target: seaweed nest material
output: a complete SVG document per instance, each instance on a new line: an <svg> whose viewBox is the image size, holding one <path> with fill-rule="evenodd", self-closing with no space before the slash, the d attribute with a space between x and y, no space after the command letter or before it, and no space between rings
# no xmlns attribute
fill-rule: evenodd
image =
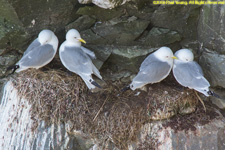
<svg viewBox="0 0 225 150"><path fill-rule="evenodd" d="M192 90L186 90L182 91L178 88L175 88L174 85L168 85L164 83L154 84L148 86L148 92L132 91L128 91L118 96L118 94L123 86L119 81L112 83L107 81L107 87L96 93L91 93L79 76L58 70L49 70L43 71L31 69L18 74L11 79L20 96L26 98L31 105L31 117L36 123L34 127L37 127L39 120L45 120L48 125L55 123L65 123L70 122L72 125L71 132L74 130L80 130L94 138L99 140L103 143L109 139L118 147L122 149L127 149L127 144L128 144L136 140L140 129L143 124L150 122L154 118L163 119L170 117L180 112L181 109L197 106L198 101ZM165 117L161 117L162 111Z"/></svg>

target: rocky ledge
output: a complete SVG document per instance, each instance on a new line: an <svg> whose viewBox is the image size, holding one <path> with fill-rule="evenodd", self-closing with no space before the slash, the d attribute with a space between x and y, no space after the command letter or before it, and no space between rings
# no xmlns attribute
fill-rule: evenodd
<svg viewBox="0 0 225 150"><path fill-rule="evenodd" d="M5 86L0 110L0 145L1 149L72 149L115 149L184 149L223 149L225 142L225 118L219 111L210 105L206 104L206 113L203 107L199 102L195 92L187 89L183 89L178 86L172 85L167 81L146 87L148 92L140 91L128 91L120 94L119 89L124 86L119 83L113 84L108 82L104 91L93 93L89 92L80 78L75 75L71 75L59 70L46 70L42 71L38 70L29 70L11 77Z"/></svg>

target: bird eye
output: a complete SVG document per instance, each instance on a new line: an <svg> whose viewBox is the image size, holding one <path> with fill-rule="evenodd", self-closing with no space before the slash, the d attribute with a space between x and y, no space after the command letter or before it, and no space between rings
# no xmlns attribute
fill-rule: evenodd
<svg viewBox="0 0 225 150"><path fill-rule="evenodd" d="M167 59L169 56L166 56Z"/></svg>
<svg viewBox="0 0 225 150"><path fill-rule="evenodd" d="M185 60L188 61L188 59Z"/></svg>

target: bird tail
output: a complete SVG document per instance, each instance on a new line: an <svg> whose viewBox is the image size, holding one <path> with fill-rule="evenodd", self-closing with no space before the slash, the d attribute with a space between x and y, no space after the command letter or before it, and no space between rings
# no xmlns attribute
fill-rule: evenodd
<svg viewBox="0 0 225 150"><path fill-rule="evenodd" d="M98 78L102 80L102 76L101 76L99 71L96 67L96 65L95 67L93 63L92 65L92 68L93 72Z"/></svg>
<svg viewBox="0 0 225 150"><path fill-rule="evenodd" d="M11 72L12 75L19 67L20 69L19 65L11 65L13 66L9 66L7 69L7 71L12 70L12 74Z"/></svg>
<svg viewBox="0 0 225 150"><path fill-rule="evenodd" d="M92 78L88 76L89 77L85 76L81 76L81 77L84 81L86 85L87 85L89 89L94 89L95 87L102 88L99 84L95 82Z"/></svg>
<svg viewBox="0 0 225 150"><path fill-rule="evenodd" d="M127 86L120 90L122 92L124 92L130 89L130 85Z"/></svg>
<svg viewBox="0 0 225 150"><path fill-rule="evenodd" d="M221 97L212 91L209 90L207 93L211 96L213 96L217 98L221 98Z"/></svg>
<svg viewBox="0 0 225 150"><path fill-rule="evenodd" d="M92 82L91 80L91 84L99 88L102 88L98 83L93 80Z"/></svg>

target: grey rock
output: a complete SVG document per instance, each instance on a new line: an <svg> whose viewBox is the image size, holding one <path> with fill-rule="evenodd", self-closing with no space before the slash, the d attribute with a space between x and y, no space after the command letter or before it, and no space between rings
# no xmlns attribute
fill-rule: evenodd
<svg viewBox="0 0 225 150"><path fill-rule="evenodd" d="M214 91L216 94L220 96L220 98L212 97L210 97L211 102L221 109L225 109L225 93L223 88L213 88L212 91Z"/></svg>
<svg viewBox="0 0 225 150"><path fill-rule="evenodd" d="M13 36L15 40L16 44L15 46L17 49L21 49L25 50L28 45L31 42L35 39L40 31L47 28L55 32L59 39L59 41L61 41L66 38L65 37L65 29L64 27L75 20L80 16L76 14L76 12L78 8L78 1L74 0L64 1L37 1L33 0L29 1L17 0L10 0L6 2L10 5L12 9L14 14L18 19L19 23L15 23L15 26L20 29L19 31L15 29L13 30L16 34L18 36ZM21 44L22 43L24 45L18 45L19 43ZM7 36L3 36L5 37L9 36L8 34Z"/></svg>
<svg viewBox="0 0 225 150"><path fill-rule="evenodd" d="M89 30L82 31L80 32L81 36L87 43L87 44L94 45L104 45L104 43L107 43L107 39L104 38L92 31L94 30L90 29L87 29Z"/></svg>
<svg viewBox="0 0 225 150"><path fill-rule="evenodd" d="M132 74L131 72L126 70L124 70L120 71L114 72L110 74L105 73L104 76L105 74L104 78L105 80L116 81L120 80L125 83L127 83L131 81L131 79L130 79L132 75Z"/></svg>
<svg viewBox="0 0 225 150"><path fill-rule="evenodd" d="M60 40L65 38L65 35L61 34L58 35L58 33L61 33L66 25L74 20L79 17L76 13L78 7L78 3L76 0L62 1L53 2L45 1L35 1L11 0L7 1L3 0L0 3L1 7L0 12L1 12L0 21L0 48L13 48L16 50L21 50L22 48L22 53L35 37L36 38L38 33L42 30L46 28L53 30L56 33Z"/></svg>
<svg viewBox="0 0 225 150"><path fill-rule="evenodd" d="M151 20L151 22L153 25L154 26L166 28L176 31L177 31L185 37L194 37L194 35L196 40L197 36L197 25L199 10L199 6L190 5L186 6L168 5L161 5L153 14Z"/></svg>
<svg viewBox="0 0 225 150"><path fill-rule="evenodd" d="M79 32L85 30L89 29L93 24L94 26L94 24L96 20L96 19L93 18L86 15L84 15L80 17L75 21L71 23L65 27L67 32L68 30L73 28L78 30Z"/></svg>
<svg viewBox="0 0 225 150"><path fill-rule="evenodd" d="M3 96L3 90L5 85L8 81L8 79L6 78L1 78L0 81L0 100Z"/></svg>
<svg viewBox="0 0 225 150"><path fill-rule="evenodd" d="M204 149L224 149L224 146L225 140L223 135L225 130L224 125L225 125L224 120L225 119L221 114L221 116L204 125L201 125L197 123L193 124L197 130L193 131L189 130L188 131L182 130L175 131L175 130L168 127L167 128L161 124L165 124L165 122L155 122L148 124L146 124L142 127L140 136L139 141L135 144L137 145L130 146L134 149L151 149L149 148L158 149L164 149L171 150L176 149L180 150L187 149L193 149L197 150Z"/></svg>
<svg viewBox="0 0 225 150"><path fill-rule="evenodd" d="M0 56L0 65L2 66L6 66L13 65L18 59L19 58L15 55L13 54L7 54L3 56Z"/></svg>
<svg viewBox="0 0 225 150"><path fill-rule="evenodd" d="M225 69L224 71L225 65L225 55L221 55L214 51L207 49L204 50L199 60L199 62L201 66L202 67L206 77L209 81L210 82L212 87L216 87L217 86L225 88L225 79L224 81L225 73Z"/></svg>
<svg viewBox="0 0 225 150"><path fill-rule="evenodd" d="M113 49L112 53L108 59L105 65L109 68L115 71L128 70L134 73L134 72L136 73L139 69L140 65L146 56L150 53L157 49L158 48L152 48L140 46L114 46Z"/></svg>
<svg viewBox="0 0 225 150"><path fill-rule="evenodd" d="M76 14L83 15L87 15L97 19L99 21L105 21L121 16L123 14L123 10L121 9L116 9L118 8L107 10L106 10L102 8L100 8L96 6L90 7L92 6L86 6L84 7L80 7L76 13Z"/></svg>
<svg viewBox="0 0 225 150"><path fill-rule="evenodd" d="M27 43L25 42L28 38L27 34L25 32L21 22L16 13L13 7L6 1L0 1L0 8L1 6L0 13L1 13L0 20L0 47L2 48L0 54L4 53L5 49L6 48L10 47L15 48L22 47Z"/></svg>
<svg viewBox="0 0 225 150"><path fill-rule="evenodd" d="M191 49L194 54L195 58L198 58L200 54L199 48L200 46L200 42L197 40L192 40L194 41L188 40L183 40L178 43L183 46L182 47L182 48L186 48ZM178 50L181 48L177 49Z"/></svg>
<svg viewBox="0 0 225 150"><path fill-rule="evenodd" d="M95 45L100 44L104 44L108 45L112 44L119 45L134 45L136 38L138 38L147 27L150 21L140 20L134 17L129 17L131 18L122 19L116 18L118 19L113 19L109 21L102 23L96 24L96 26L91 28L91 29L81 32L81 35L86 39L88 43Z"/></svg>
<svg viewBox="0 0 225 150"><path fill-rule="evenodd" d="M225 49L224 51L225 43L225 28L224 24L225 20L225 10L224 12L225 6L223 5L205 5L202 9L200 15L200 17L198 27L198 38L200 42L201 42L203 46L209 49L216 51L221 54L225 54Z"/></svg>
<svg viewBox="0 0 225 150"><path fill-rule="evenodd" d="M189 5L185 6L179 5L181 6L175 5L160 5L158 9L155 11L154 12L151 18L151 22L152 26L160 27L169 29L173 31L176 31L181 35L182 39L181 46L183 46L190 42L191 41L197 41L197 30L198 20L199 16L200 6L196 5Z"/></svg>
<svg viewBox="0 0 225 150"><path fill-rule="evenodd" d="M224 25L225 19L225 11L224 13L225 6L223 5L204 5L201 10L200 12L200 16L198 26L198 39L200 44L200 48L198 52L201 54L200 60L199 61L204 71L206 76L209 80L213 88L212 90L216 93L222 98L220 99L214 97L210 97L210 100L221 109L225 109L225 97L224 93L225 83L225 69L224 71L225 65L225 49L224 51L225 43L225 29Z"/></svg>
<svg viewBox="0 0 225 150"><path fill-rule="evenodd" d="M86 136L85 135L85 139L82 139L84 136L78 134L80 131L74 132L72 136L67 130L68 124L54 124L47 126L44 121L39 120L38 122L32 121L30 112L31 106L28 101L23 98L18 97L17 92L13 86L11 82L8 82L5 87L4 94L0 104L1 109L0 114L0 126L1 124L0 133L1 138L0 143L0 149L12 149L12 147L17 147L17 149L24 150L38 149L42 150L49 149L57 149L62 150L66 149L71 150L77 149L84 150L90 149L94 145L93 140Z"/></svg>
<svg viewBox="0 0 225 150"><path fill-rule="evenodd" d="M76 18L76 15L74 11L76 11L78 2L76 0L62 1L51 1L53 2L47 1L38 1L32 0L28 2L29 1L17 0L9 0L10 3L14 9L24 27L31 33L39 33L42 29L46 28L55 29L64 27L64 26L70 22L75 18ZM52 30L55 31L57 30Z"/></svg>
<svg viewBox="0 0 225 150"><path fill-rule="evenodd" d="M159 28L153 27L149 32L148 34L147 32L147 35L141 38L140 39L140 40L144 46L145 45L154 47L158 47L167 45L172 43L177 42L181 40L181 37L178 32L174 31L170 31L169 29Z"/></svg>
<svg viewBox="0 0 225 150"><path fill-rule="evenodd" d="M220 142L221 142L219 136L219 132L221 132L221 130L224 130L224 124L223 119L221 120L215 120L202 128L198 128L198 130L199 136L196 136L193 132L189 132L188 136L186 133L182 132L178 132L177 134L173 132L172 133L172 146L177 148L178 146L178 149L185 149L185 147L188 149L219 149L219 147L224 146L217 143ZM185 141L190 140L188 143ZM179 139L177 142L176 139ZM225 142L225 141L222 141L222 143ZM196 126L198 126L197 124ZM200 144L201 143L203 144Z"/></svg>
<svg viewBox="0 0 225 150"><path fill-rule="evenodd" d="M150 1L146 0L141 0L143 1L135 1L129 2L124 5L120 6L119 8L123 9L125 17L126 16L135 16L140 19L146 20L150 20L151 17L153 13L158 7L158 5L151 5L153 4L148 2Z"/></svg>
<svg viewBox="0 0 225 150"><path fill-rule="evenodd" d="M106 9L111 9L116 7L120 5L122 5L128 1L131 1L129 0L79 0L79 3L84 4L90 3L91 2L100 7Z"/></svg>
<svg viewBox="0 0 225 150"><path fill-rule="evenodd" d="M7 53L7 54L0 56L0 77L3 77L9 73L6 73L6 68L9 66L13 65L17 62L19 58L18 54L12 53Z"/></svg>
<svg viewBox="0 0 225 150"><path fill-rule="evenodd" d="M0 50L0 56L1 56L9 51L9 49L5 48L1 49Z"/></svg>
<svg viewBox="0 0 225 150"><path fill-rule="evenodd" d="M219 107L221 109L225 109L225 100L223 99L219 99L214 97L211 97L210 99L212 103ZM219 96L220 96L223 98L225 97L225 95L221 93ZM223 92L224 94L224 91ZM223 96L221 96L221 95L222 95Z"/></svg>

